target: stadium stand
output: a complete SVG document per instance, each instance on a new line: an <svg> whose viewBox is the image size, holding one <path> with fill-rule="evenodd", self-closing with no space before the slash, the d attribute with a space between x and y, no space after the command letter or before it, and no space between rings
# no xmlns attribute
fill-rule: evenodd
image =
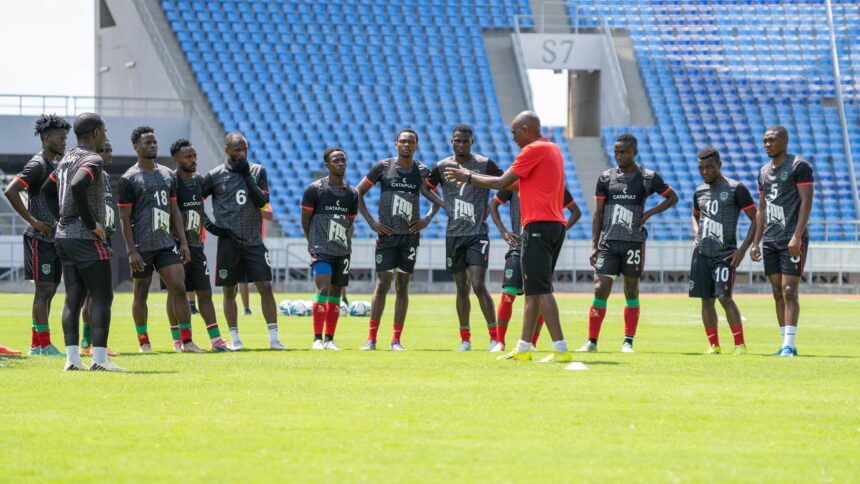
<svg viewBox="0 0 860 484"><path fill-rule="evenodd" d="M287 235L301 235L299 200L304 186L311 181L311 171L320 171L323 146L342 145L350 155L350 181L356 185L374 162L394 155L394 136L399 129L410 126L420 134L418 158L429 166L450 155L450 130L458 123L472 124L476 130L477 150L507 166L519 150L510 139L507 123L500 114L481 34L483 29L511 29L515 15L529 14L528 1L475 0L435 2L390 2L383 0L338 3L289 1L279 2L231 2L163 0L162 5L196 77L224 128L245 131L257 160L263 160L270 175L275 216ZM568 160L569 184L581 206L585 206L563 136L558 138ZM430 237L444 237L446 218L439 215L427 232ZM371 236L366 224L357 224L357 236ZM370 191L370 204L375 205L379 193Z"/></svg>
<svg viewBox="0 0 860 484"><path fill-rule="evenodd" d="M300 235L298 200L304 187L321 168L320 153L328 145L342 145L350 154L350 182L357 183L373 162L393 155L394 135L399 128L412 127L420 133L419 159L429 165L449 155L449 131L457 123L472 123L477 133L477 150L507 166L517 154L505 120L501 118L481 34L484 29L511 29L516 15L530 15L529 1L477 0L322 2L309 3L296 0L265 2L161 0L165 13L196 77L223 127L245 131L255 159L264 162L270 175L275 216L288 237ZM651 236L657 239L687 238L690 198L699 179L694 162L695 152L706 144L718 147L728 162L726 173L755 187L755 175L764 158L760 140L766 125L784 124L792 136L791 149L808 157L815 164L817 179L813 220L828 221L828 240L857 240L856 226L838 223L858 219L852 204L836 109L832 107L833 87L825 16L819 1L808 1L778 8L760 8L774 1L714 1L691 7L686 1L577 1L588 14L577 16L581 27L597 26L602 15L613 28L629 29L657 125L604 128L603 135L608 154L616 134L628 130L639 138L642 164L661 172L683 201L661 218L664 222ZM855 157L860 157L860 92L855 85L860 62L847 39L860 35L858 9L846 1L835 6L840 58ZM567 163L567 184L588 220L589 215L566 142L560 132L549 134L561 147ZM431 237L444 237L445 216L438 216L426 233ZM588 222L577 224L568 237L590 238ZM824 239L823 225L810 227L812 239ZM357 237L372 235L365 224L357 224ZM378 193L370 191L370 204L375 205ZM519 25L527 29L532 23L526 17Z"/></svg>
<svg viewBox="0 0 860 484"><path fill-rule="evenodd" d="M643 164L659 171L677 190L682 201L671 210L680 220L688 215L693 191L700 181L694 161L697 149L710 145L719 149L727 162L723 171L754 188L759 166L766 160L760 140L767 126L781 123L790 132L790 151L802 154L814 163L817 181L811 220L828 221L827 240L857 240L856 224L839 223L858 220L853 203L837 110L833 105L835 91L825 10L822 1L795 2L753 1L710 1L703 5L664 1L579 1L579 26L598 27L603 16L612 28L629 29L657 126L609 128L603 130L605 148L610 154L615 136L622 131L632 131L640 140L640 158ZM834 20L853 157L860 160L860 91L857 84L860 54L850 40L860 37L860 12L855 2L834 2ZM654 234L659 240L686 237L687 225L678 224ZM824 225L814 223L809 229L812 240L824 240ZM574 7L569 7L569 17L574 20Z"/></svg>

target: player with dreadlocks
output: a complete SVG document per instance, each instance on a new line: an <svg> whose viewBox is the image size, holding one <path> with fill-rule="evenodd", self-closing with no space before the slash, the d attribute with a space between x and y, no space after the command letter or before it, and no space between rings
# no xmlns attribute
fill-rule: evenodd
<svg viewBox="0 0 860 484"><path fill-rule="evenodd" d="M28 225L24 231L25 277L34 282L35 289L32 312L32 323L30 355L64 356L51 342L49 323L50 305L61 279L61 263L56 251L54 236L56 221L40 192L42 186L56 167L56 163L65 153L67 135L72 126L63 118L52 113L51 115L41 115L35 124L35 134L41 138L42 147L21 170L6 188L5 195L13 208ZM28 195L26 208L20 193L26 190Z"/></svg>

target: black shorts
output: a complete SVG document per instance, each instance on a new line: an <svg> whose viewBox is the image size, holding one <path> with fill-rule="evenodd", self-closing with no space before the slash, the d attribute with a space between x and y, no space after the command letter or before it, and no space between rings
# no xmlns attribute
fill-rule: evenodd
<svg viewBox="0 0 860 484"><path fill-rule="evenodd" d="M377 237L375 254L376 271L381 272L390 271L396 269L400 272L409 273L413 273L417 255L417 251L419 244L419 234L395 234L393 235L381 236Z"/></svg>
<svg viewBox="0 0 860 484"><path fill-rule="evenodd" d="M644 270L645 252L645 242L636 242L608 240L610 241L602 241L598 247L598 254L595 266L595 273L599 275L615 277L622 273L625 277L631 277L640 278Z"/></svg>
<svg viewBox="0 0 860 484"><path fill-rule="evenodd" d="M24 245L25 273L25 279L37 282L47 282L55 284L59 284L61 280L62 270L61 261L54 243L43 241L34 237L25 234L23 237Z"/></svg>
<svg viewBox="0 0 860 484"><path fill-rule="evenodd" d="M762 251L765 275L769 276L774 274L778 274L794 276L802 276L806 261L809 242L805 237L801 244L801 256L796 258L791 257L788 248L788 241L782 242L764 242Z"/></svg>
<svg viewBox="0 0 860 484"><path fill-rule="evenodd" d="M724 257L711 257L700 254L698 250L693 251L689 280L689 297L711 299L716 298L731 297L735 278L735 271Z"/></svg>
<svg viewBox="0 0 860 484"><path fill-rule="evenodd" d="M179 253L178 247L173 246L156 250L140 252L142 258L145 265L143 270L138 272L136 271L132 273L132 277L136 279L142 279L149 278L153 275L153 270L157 271L169 266L182 263Z"/></svg>
<svg viewBox="0 0 860 484"><path fill-rule="evenodd" d="M446 238L446 269L451 273L457 273L461 272L470 266L488 267L489 241L488 235L484 234L483 235L463 236L452 236Z"/></svg>
<svg viewBox="0 0 860 484"><path fill-rule="evenodd" d="M254 245L244 245L228 237L218 237L215 286L233 286L241 282L272 282L272 270L268 251L264 244Z"/></svg>
<svg viewBox="0 0 860 484"><path fill-rule="evenodd" d="M521 267L523 278L524 293L528 296L552 293L553 289L552 281L555 268L565 236L565 229L564 224L557 222L531 222L523 228L522 237Z"/></svg>
<svg viewBox="0 0 860 484"><path fill-rule="evenodd" d="M73 265L79 268L84 267L93 262L105 260L110 260L112 253L110 247L104 242L99 240L64 238L57 238L55 241L55 247L60 258L63 264Z"/></svg>
<svg viewBox="0 0 860 484"><path fill-rule="evenodd" d="M203 247L193 246L189 246L191 258L188 264L184 264L186 292L203 291L207 291L211 290L210 273ZM163 280L160 280L160 286L163 291L167 287Z"/></svg>
<svg viewBox="0 0 860 484"><path fill-rule="evenodd" d="M314 256L312 254L311 264L313 276L316 277L321 267L316 264L327 263L331 269L330 278L332 286L347 287L349 282L350 255L341 256L337 256L325 254L318 254Z"/></svg>
<svg viewBox="0 0 860 484"><path fill-rule="evenodd" d="M523 292L523 284L520 252L518 251L509 251L506 257L502 287L511 287L517 290L517 294L521 295Z"/></svg>

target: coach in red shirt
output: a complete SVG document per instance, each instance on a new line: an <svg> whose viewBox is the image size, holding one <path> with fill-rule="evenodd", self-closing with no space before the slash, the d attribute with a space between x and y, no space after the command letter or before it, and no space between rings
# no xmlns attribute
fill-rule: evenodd
<svg viewBox="0 0 860 484"><path fill-rule="evenodd" d="M565 220L563 212L564 186L563 160L558 146L541 136L539 118L534 112L526 111L516 116L511 124L511 132L514 140L521 150L511 167L498 177L475 173L461 167L446 169L446 178L450 181L469 183L488 188L500 190L519 184L522 230L522 253L521 260L525 297L524 321L521 335L516 350L499 358L525 361L531 360L530 344L538 316L542 314L553 341L553 354L541 361L570 361L570 357L560 324L558 308L553 292L552 280L555 267L565 235Z"/></svg>

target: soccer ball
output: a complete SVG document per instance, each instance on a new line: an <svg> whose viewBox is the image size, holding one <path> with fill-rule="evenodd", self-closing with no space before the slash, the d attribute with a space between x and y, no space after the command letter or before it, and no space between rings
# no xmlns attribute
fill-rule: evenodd
<svg viewBox="0 0 860 484"><path fill-rule="evenodd" d="M309 304L309 302L301 300L295 300L297 301L292 301L289 307L289 314L292 316L307 316L311 314L312 308L312 304Z"/></svg>
<svg viewBox="0 0 860 484"><path fill-rule="evenodd" d="M340 315L343 316L347 316L349 313L350 309L348 305L345 302L341 301L340 308Z"/></svg>
<svg viewBox="0 0 860 484"><path fill-rule="evenodd" d="M278 308L280 314L284 316L289 316L290 314L290 307L292 303L292 301L288 300L284 300L279 303Z"/></svg>
<svg viewBox="0 0 860 484"><path fill-rule="evenodd" d="M357 301L351 304L349 314L350 312L350 316L368 316L370 312L370 303L365 301Z"/></svg>

